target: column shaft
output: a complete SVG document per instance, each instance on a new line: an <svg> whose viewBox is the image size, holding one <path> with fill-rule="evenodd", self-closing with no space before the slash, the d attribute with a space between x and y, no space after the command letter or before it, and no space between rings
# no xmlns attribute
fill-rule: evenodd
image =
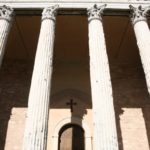
<svg viewBox="0 0 150 150"><path fill-rule="evenodd" d="M12 9L9 7L5 6L1 6L0 9L0 67L3 59L3 57L5 48L7 41L8 35L10 30L12 18L13 13L13 9Z"/></svg>
<svg viewBox="0 0 150 150"><path fill-rule="evenodd" d="M150 9L145 9L144 11L141 7L135 8L131 6L130 6L132 11L133 11L132 17L132 21L135 34L140 55L145 75L147 86L149 94L150 94L150 32L146 19L146 12Z"/></svg>
<svg viewBox="0 0 150 150"><path fill-rule="evenodd" d="M93 6L95 7L89 10L89 41L90 63L90 71L91 85L92 99L94 126L94 150L118 150L117 136L116 131L115 117L113 101L112 92L112 88L110 78L110 74L108 60L106 51L106 47L103 28L101 20L100 15L103 9L103 7L97 8L97 6Z"/></svg>
<svg viewBox="0 0 150 150"><path fill-rule="evenodd" d="M48 123L49 103L51 84L52 69L53 51L54 40L55 22L56 7L50 7L45 9L44 8L41 27L38 45L35 60L34 68L33 72L32 79L29 96L28 104L28 108L25 133L23 149L26 150L46 150L47 140Z"/></svg>

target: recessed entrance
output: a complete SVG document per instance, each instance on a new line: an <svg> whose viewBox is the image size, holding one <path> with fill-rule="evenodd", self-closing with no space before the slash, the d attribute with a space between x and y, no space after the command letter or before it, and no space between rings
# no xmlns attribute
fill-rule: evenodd
<svg viewBox="0 0 150 150"><path fill-rule="evenodd" d="M67 124L69 125L65 125L64 128L63 126L59 133L59 145L58 150L85 150L84 137L84 131L80 126L72 124Z"/></svg>

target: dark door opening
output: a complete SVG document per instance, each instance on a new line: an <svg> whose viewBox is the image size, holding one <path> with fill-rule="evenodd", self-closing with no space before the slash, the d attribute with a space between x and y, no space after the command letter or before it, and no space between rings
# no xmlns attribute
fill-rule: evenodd
<svg viewBox="0 0 150 150"><path fill-rule="evenodd" d="M80 126L71 124L69 124L65 126L60 130L59 135L59 141L58 146L59 144L58 150L85 150L84 135L84 131Z"/></svg>

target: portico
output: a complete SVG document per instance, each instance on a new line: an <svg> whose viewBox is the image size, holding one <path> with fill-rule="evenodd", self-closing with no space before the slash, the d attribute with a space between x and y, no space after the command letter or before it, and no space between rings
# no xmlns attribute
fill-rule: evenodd
<svg viewBox="0 0 150 150"><path fill-rule="evenodd" d="M85 15L87 19L88 34L89 58L89 69L90 79L89 77L91 92L91 98L93 117L92 123L93 133L93 149L96 150L102 149L105 150L118 150L118 140L116 126L116 122L115 111L112 93L113 89L111 82L108 57L106 46L104 29L103 20L103 16L107 10L110 6L104 5L94 5L93 3L92 7L88 7L87 10L88 16ZM37 49L34 63L34 67L32 75L32 79L29 93L28 104L27 116L25 129L25 133L23 147L24 150L28 149L39 150L47 150L48 132L49 128L48 125L48 121L52 118L49 118L49 107L51 107L51 100L50 96L51 94L53 63L53 55L55 39L55 30L57 19L57 15L59 14L59 10L61 10L61 5L52 5L52 6L44 8L42 15L41 25ZM146 37L140 38L140 33L141 27L134 26L136 38L141 42L138 44L140 52L142 51L141 57L145 72L147 81L147 85L149 85L148 76L149 76L148 65L149 65L147 56L148 56L148 45L143 45L145 38ZM149 39L149 32L148 27L144 21L145 33L147 34L146 38ZM0 42L5 43L8 37L6 36L1 38L5 41L0 41ZM4 24L1 29L8 32L10 30L3 28L7 25ZM128 11L131 11L129 5L128 7ZM7 23L9 26L9 23L6 19ZM146 16L141 16L145 17L146 20ZM0 36L3 35L3 32ZM60 33L56 33L56 35Z"/></svg>

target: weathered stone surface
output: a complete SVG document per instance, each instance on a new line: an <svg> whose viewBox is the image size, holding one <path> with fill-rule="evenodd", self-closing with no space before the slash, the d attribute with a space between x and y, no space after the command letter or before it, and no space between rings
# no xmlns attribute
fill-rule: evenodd
<svg viewBox="0 0 150 150"><path fill-rule="evenodd" d="M15 147L19 147L20 150L22 146L22 138L24 130L24 126L25 118L24 110L27 106L27 101L30 84L31 77L32 71L32 63L21 61L7 61L7 63L4 61L1 68L0 77L0 128L0 150L4 150L4 149L8 150L13 149L15 150ZM19 110L21 111L16 111L14 114L14 110ZM12 123L11 118L13 119L13 124L10 123ZM17 123L20 122L19 124Z"/></svg>
<svg viewBox="0 0 150 150"><path fill-rule="evenodd" d="M9 7L5 6L0 6L0 67L3 59L3 57L5 48L8 36L9 31L11 26L12 17L13 13L13 9Z"/></svg>
<svg viewBox="0 0 150 150"><path fill-rule="evenodd" d="M139 46L139 51L141 58L142 65L144 70L146 81L149 94L150 94L150 66L149 68L150 64L150 60L149 58L150 54L149 50L150 44L150 33L149 28L147 23L146 18L147 13L150 9L149 7L144 9L140 6L137 8L131 7L132 13L132 19L131 17L132 21L134 30L137 42L138 48Z"/></svg>
<svg viewBox="0 0 150 150"><path fill-rule="evenodd" d="M100 150L98 149L108 150L106 149L113 150L118 150L117 134L116 129L115 118L113 101L112 92L112 87L110 79L110 74L108 60L106 49L106 45L105 40L103 28L101 14L102 13L105 6L103 6L97 7L96 5L88 11L89 29L89 45L90 67L90 71L91 87L91 91L93 115L93 123L94 129L93 144L94 150Z"/></svg>
<svg viewBox="0 0 150 150"><path fill-rule="evenodd" d="M47 142L48 120L49 103L50 99L51 84L53 56L54 39L55 25L55 19L56 13L58 6L53 6L55 7L49 7L44 9L42 15L42 20L41 27L38 44L36 54L33 72L30 90L28 104L28 108L26 124L24 140L23 147L24 150L30 149L35 150L46 150Z"/></svg>
<svg viewBox="0 0 150 150"><path fill-rule="evenodd" d="M149 145L150 139L150 120L149 116L150 108L150 103L144 77L144 73L140 64L136 66L132 66L129 64L122 64L116 63L110 65L112 83L115 108L117 123L117 130L119 142L119 150L130 150L132 149L137 150L146 149ZM0 142L0 150L6 149L7 150L16 150L16 146L20 150L22 146L22 138L24 127L25 115L24 111L27 106L28 96L29 89L32 72L32 63L18 61L7 62L5 61L1 68L0 77ZM61 91L68 88L77 89L86 93L90 94L89 74L86 67L82 66L65 66L57 66L53 76L53 80L52 95ZM52 115L56 113L55 110L59 109L56 115L61 118L63 112L67 117L70 111L68 108L62 109L61 104L63 104L63 100L59 102L59 99L57 102L52 104ZM87 114L85 113L86 121L90 123L88 114L92 112L87 105L83 107L85 108L87 107ZM51 128L49 132L54 129L53 125L57 119L52 116L53 124L50 119L49 124ZM71 76L75 79L73 83ZM10 119L11 117L13 120L13 125ZM12 139L14 137L19 140ZM68 69L70 72L68 75ZM49 136L49 140L52 138ZM6 138L6 144L4 143ZM79 110L77 112L79 115ZM91 124L91 129L93 128ZM53 141L48 141L50 143ZM22 131L19 129L22 128ZM20 124L17 123L20 122ZM48 135L51 136L51 134Z"/></svg>

